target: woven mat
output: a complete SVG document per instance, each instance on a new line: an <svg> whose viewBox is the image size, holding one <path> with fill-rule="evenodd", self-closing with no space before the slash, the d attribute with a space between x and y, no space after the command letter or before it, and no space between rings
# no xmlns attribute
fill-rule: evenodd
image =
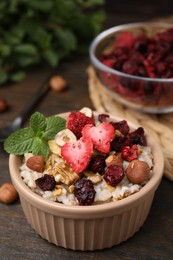
<svg viewBox="0 0 173 260"><path fill-rule="evenodd" d="M150 131L160 144L162 148L164 156L165 163L164 176L168 178L171 181L173 181L173 113L169 113L161 115L148 114L131 109L125 107L114 100L103 86L98 79L92 66L89 66L87 71L88 75L88 82L89 94L94 107L97 111L102 113L106 112L111 113L120 117L128 120L136 124L136 125L140 125L144 127L148 132Z"/></svg>

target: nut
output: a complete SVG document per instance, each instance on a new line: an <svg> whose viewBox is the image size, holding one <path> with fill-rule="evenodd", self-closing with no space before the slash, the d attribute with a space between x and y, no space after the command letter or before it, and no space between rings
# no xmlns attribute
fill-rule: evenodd
<svg viewBox="0 0 173 260"><path fill-rule="evenodd" d="M16 190L12 184L10 183L4 183L0 188L0 201L3 203L9 204L13 202L18 198L18 194Z"/></svg>
<svg viewBox="0 0 173 260"><path fill-rule="evenodd" d="M37 156L32 156L27 160L26 165L26 166L32 170L39 172L43 172L44 168L44 157L40 155L35 155Z"/></svg>
<svg viewBox="0 0 173 260"><path fill-rule="evenodd" d="M55 140L49 140L48 143L50 149L52 153L57 155L61 156L61 147L57 144Z"/></svg>
<svg viewBox="0 0 173 260"><path fill-rule="evenodd" d="M49 82L49 85L52 90L58 92L62 92L67 86L67 82L62 76L56 75L52 77Z"/></svg>
<svg viewBox="0 0 173 260"><path fill-rule="evenodd" d="M134 160L130 162L126 170L126 174L128 179L131 183L138 184L142 184L149 179L150 170L148 164L146 162L137 160Z"/></svg>
<svg viewBox="0 0 173 260"><path fill-rule="evenodd" d="M122 165L122 160L121 153L117 153L119 154L112 154L107 157L105 161L106 162L106 166L108 166L114 164L118 165Z"/></svg>
<svg viewBox="0 0 173 260"><path fill-rule="evenodd" d="M5 99L0 99L0 112L3 112L7 110L8 106L8 105Z"/></svg>
<svg viewBox="0 0 173 260"><path fill-rule="evenodd" d="M57 145L62 146L67 142L76 142L77 138L76 137L72 131L68 129L65 129L57 133L55 137L55 141Z"/></svg>
<svg viewBox="0 0 173 260"><path fill-rule="evenodd" d="M80 112L86 115L87 116L92 118L93 117L93 113L91 109L87 107L82 107L84 108L80 109Z"/></svg>
<svg viewBox="0 0 173 260"><path fill-rule="evenodd" d="M84 174L87 178L88 179L94 184L96 184L102 181L102 179L99 173L94 173L89 171L85 171L83 172Z"/></svg>

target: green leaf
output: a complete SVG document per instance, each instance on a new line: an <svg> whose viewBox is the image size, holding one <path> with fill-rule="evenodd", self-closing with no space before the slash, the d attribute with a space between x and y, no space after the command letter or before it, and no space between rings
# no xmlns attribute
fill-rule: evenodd
<svg viewBox="0 0 173 260"><path fill-rule="evenodd" d="M39 112L36 112L31 116L29 124L33 131L36 135L42 136L42 132L45 131L46 127L46 119L44 115Z"/></svg>
<svg viewBox="0 0 173 260"><path fill-rule="evenodd" d="M47 142L46 142L40 138L39 137L35 137L32 145L32 151L33 155L42 155L46 157L47 157L50 151L50 149Z"/></svg>
<svg viewBox="0 0 173 260"><path fill-rule="evenodd" d="M32 45L34 44L27 43L23 43L25 44L20 44L14 47L14 52L18 52L16 53L21 54L33 55L33 56L38 54L38 52L36 46Z"/></svg>
<svg viewBox="0 0 173 260"><path fill-rule="evenodd" d="M49 49L43 52L43 56L48 63L49 64L53 67L56 67L57 63L58 65L59 58L58 53L53 50Z"/></svg>
<svg viewBox="0 0 173 260"><path fill-rule="evenodd" d="M46 140L50 140L54 138L57 133L62 130L65 129L66 125L66 120L60 117L51 116L53 117L48 117L46 120L47 125L44 135L43 133L43 138Z"/></svg>
<svg viewBox="0 0 173 260"><path fill-rule="evenodd" d="M7 138L4 143L4 148L7 153L18 155L22 155L26 153L27 152L31 152L32 148L33 141L34 137L34 132L29 128L24 128L16 131Z"/></svg>
<svg viewBox="0 0 173 260"><path fill-rule="evenodd" d="M12 73L9 78L11 80L15 82L18 82L24 79L26 74L25 73L24 71L19 71Z"/></svg>

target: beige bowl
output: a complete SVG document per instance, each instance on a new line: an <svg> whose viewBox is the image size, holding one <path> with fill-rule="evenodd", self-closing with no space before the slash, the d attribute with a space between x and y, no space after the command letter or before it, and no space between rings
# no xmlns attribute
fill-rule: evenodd
<svg viewBox="0 0 173 260"><path fill-rule="evenodd" d="M69 206L47 200L41 197L30 190L23 181L19 174L19 168L21 164L21 157L13 155L10 155L9 162L10 172L12 181L19 194L22 207L27 220L35 231L43 238L50 242L62 247L77 250L94 250L98 249L109 248L122 242L133 236L144 223L149 213L155 192L162 178L164 162L162 153L159 145L151 136L147 135L148 145L152 146L152 152L154 156L154 165L152 177L144 187L138 192L128 197L121 200L100 205L82 206ZM110 117L114 120L120 120L122 119L112 116ZM67 117L67 113L61 115ZM133 125L128 122L132 129Z"/></svg>

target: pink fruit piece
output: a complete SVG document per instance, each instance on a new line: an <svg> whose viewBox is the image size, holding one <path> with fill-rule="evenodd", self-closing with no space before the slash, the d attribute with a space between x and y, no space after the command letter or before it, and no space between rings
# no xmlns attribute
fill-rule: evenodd
<svg viewBox="0 0 173 260"><path fill-rule="evenodd" d="M66 127L70 130L76 135L77 139L78 139L82 136L81 132L84 126L87 124L95 125L94 119L85 115L85 114L79 111L72 111L69 115L67 120Z"/></svg>
<svg viewBox="0 0 173 260"><path fill-rule="evenodd" d="M99 151L104 153L108 153L110 150L110 144L113 139L115 135L115 131L113 126L112 125L112 124L105 122L104 122L97 126L87 125L83 128L82 133L82 134L87 140L90 139L92 140L94 148L95 148Z"/></svg>
<svg viewBox="0 0 173 260"><path fill-rule="evenodd" d="M68 142L64 144L61 148L61 154L65 161L69 164L70 164L73 169L76 173L79 173L83 171L88 166L93 150L93 144L91 140L83 137L80 138L80 139L75 142Z"/></svg>

